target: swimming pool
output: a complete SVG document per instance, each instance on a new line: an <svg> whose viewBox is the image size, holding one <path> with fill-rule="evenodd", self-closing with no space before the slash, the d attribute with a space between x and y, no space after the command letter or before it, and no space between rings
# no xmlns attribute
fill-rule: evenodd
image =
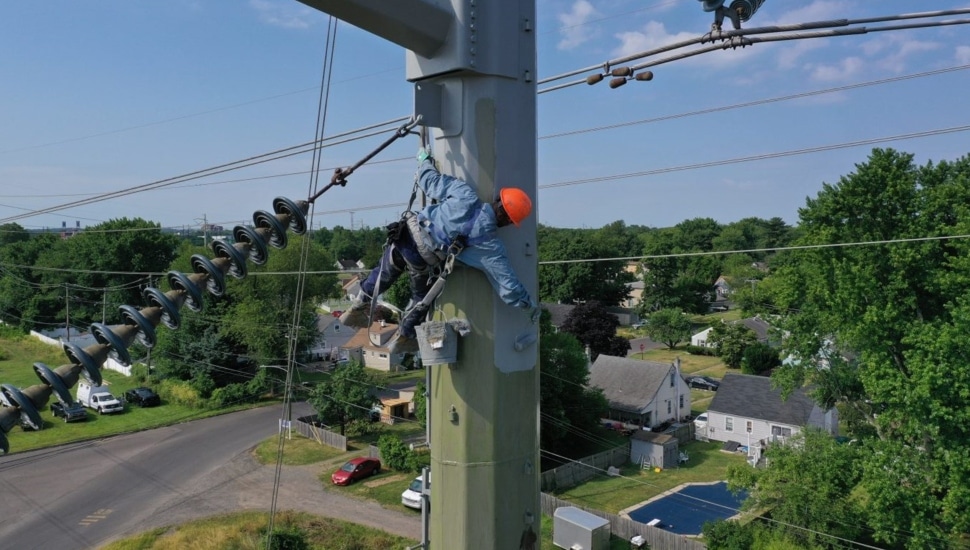
<svg viewBox="0 0 970 550"><path fill-rule="evenodd" d="M740 506L747 495L744 491L736 495L728 491L726 481L713 484L689 484L672 493L652 501L628 513L630 518L641 523L648 523L656 519L660 520L659 527L671 532L684 535L700 535L704 523L721 519L726 519L739 513Z"/></svg>

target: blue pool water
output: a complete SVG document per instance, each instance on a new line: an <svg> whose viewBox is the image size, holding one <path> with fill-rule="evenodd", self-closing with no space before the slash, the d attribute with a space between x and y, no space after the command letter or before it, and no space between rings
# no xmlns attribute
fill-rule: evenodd
<svg viewBox="0 0 970 550"><path fill-rule="evenodd" d="M706 485L689 485L671 494L649 503L629 513L630 518L642 523L648 523L654 519L660 519L662 529L678 534L695 535L702 533L702 527L705 522L728 518L738 513L741 503L747 496L745 492L735 495L728 490L725 481L714 484Z"/></svg>

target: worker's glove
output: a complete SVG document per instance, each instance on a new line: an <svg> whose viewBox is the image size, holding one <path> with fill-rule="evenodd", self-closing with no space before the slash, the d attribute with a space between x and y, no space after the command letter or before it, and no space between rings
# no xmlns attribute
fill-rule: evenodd
<svg viewBox="0 0 970 550"><path fill-rule="evenodd" d="M396 221L386 226L386 233L388 242L396 242L400 239L402 232L406 226L405 224L399 221Z"/></svg>
<svg viewBox="0 0 970 550"><path fill-rule="evenodd" d="M526 313L530 320L534 324L538 324L541 314L541 308L535 301L530 300L529 305L525 309Z"/></svg>
<svg viewBox="0 0 970 550"><path fill-rule="evenodd" d="M419 164L424 162L427 159L431 157L430 152L423 147L420 147L417 153L416 158Z"/></svg>

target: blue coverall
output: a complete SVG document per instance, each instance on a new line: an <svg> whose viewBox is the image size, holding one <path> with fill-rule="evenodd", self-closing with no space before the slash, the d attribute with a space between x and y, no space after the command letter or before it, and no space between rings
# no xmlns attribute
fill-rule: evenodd
<svg viewBox="0 0 970 550"><path fill-rule="evenodd" d="M446 249L457 236L465 236L465 247L457 258L459 262L482 271L501 299L507 304L525 309L536 307L523 284L517 278L509 262L504 244L497 236L496 216L492 205L481 201L473 188L463 180L439 173L430 158L423 160L418 169L418 184L428 198L437 202L426 207L418 213L419 220L430 222L428 229L435 243ZM425 298L430 288L430 270L427 263L418 252L411 234L406 229L400 232L400 237L385 249L380 263L360 286L367 297L372 296L378 281L382 292L391 286L406 269L409 273L413 305ZM402 336L415 338L414 326L424 320L406 314L399 329Z"/></svg>

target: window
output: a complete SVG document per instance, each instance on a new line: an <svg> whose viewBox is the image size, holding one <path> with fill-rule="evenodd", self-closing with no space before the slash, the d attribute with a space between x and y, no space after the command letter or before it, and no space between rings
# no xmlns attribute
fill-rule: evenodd
<svg viewBox="0 0 970 550"><path fill-rule="evenodd" d="M669 414L672 412L671 407L671 401L669 400L667 400L667 413Z"/></svg>
<svg viewBox="0 0 970 550"><path fill-rule="evenodd" d="M783 427L779 426L771 426L771 432L773 436L790 437L792 432L790 428Z"/></svg>
<svg viewBox="0 0 970 550"><path fill-rule="evenodd" d="M683 409L684 407L684 396L682 393L679 397L679 408Z"/></svg>
<svg viewBox="0 0 970 550"><path fill-rule="evenodd" d="M752 421L746 421L746 431L747 433L751 433L753 428L753 424Z"/></svg>
<svg viewBox="0 0 970 550"><path fill-rule="evenodd" d="M670 375L670 387L674 387L675 383L675 377L676 373L675 372L671 372Z"/></svg>
<svg viewBox="0 0 970 550"><path fill-rule="evenodd" d="M733 418L731 417L726 417L725 420L725 431L732 432L733 432Z"/></svg>

